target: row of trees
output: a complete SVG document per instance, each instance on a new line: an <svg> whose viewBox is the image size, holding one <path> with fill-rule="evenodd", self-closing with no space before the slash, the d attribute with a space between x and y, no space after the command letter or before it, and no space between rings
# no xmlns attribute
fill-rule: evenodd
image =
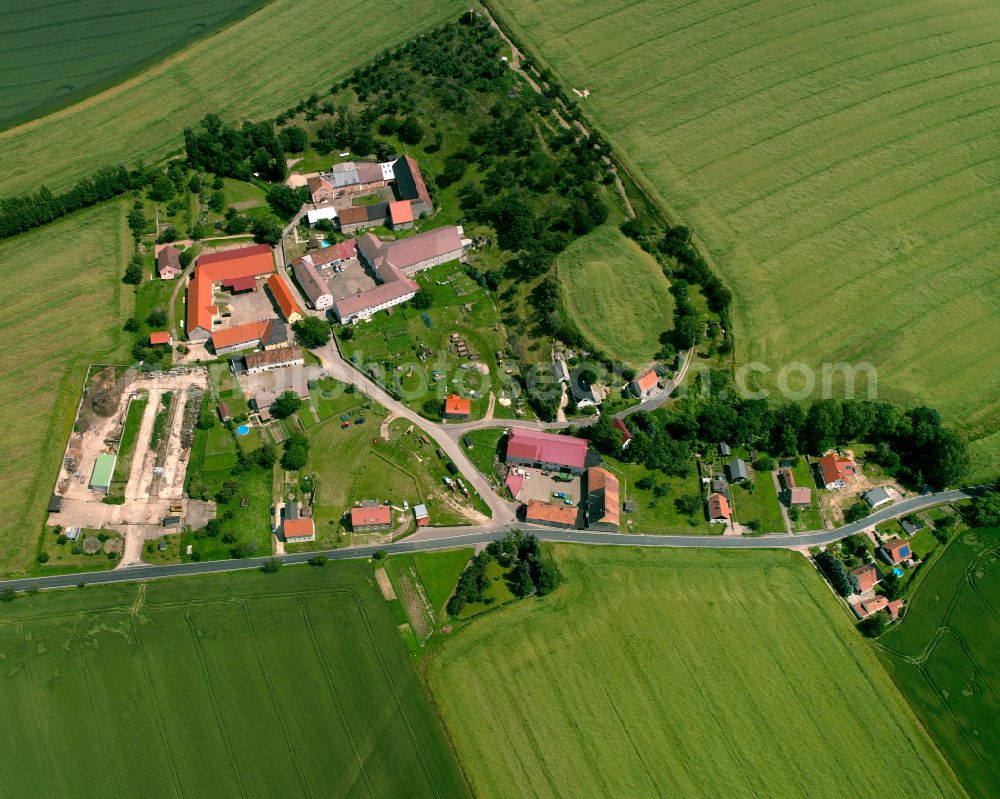
<svg viewBox="0 0 1000 799"><path fill-rule="evenodd" d="M670 474L686 474L694 452L722 442L762 450L776 457L803 454L819 455L836 446L856 442L875 444L870 457L899 479L918 487L926 483L936 487L958 484L967 471L969 459L964 441L953 431L943 426L939 412L925 406L907 409L887 403L868 400L816 400L806 407L792 402L777 404L764 399L741 399L727 378L714 376L712 398L688 397L669 408L631 415L626 421L634 438L621 457ZM620 451L620 433L611 426L611 419L602 418L584 432L598 449L611 455Z"/></svg>

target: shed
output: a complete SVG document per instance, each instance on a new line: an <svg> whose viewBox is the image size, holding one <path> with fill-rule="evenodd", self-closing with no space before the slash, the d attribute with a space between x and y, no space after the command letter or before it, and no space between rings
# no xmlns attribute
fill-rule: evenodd
<svg viewBox="0 0 1000 799"><path fill-rule="evenodd" d="M747 467L744 461L739 458L734 458L727 464L726 468L730 482L738 482L745 481L748 477Z"/></svg>
<svg viewBox="0 0 1000 799"><path fill-rule="evenodd" d="M877 487L870 490L863 495L864 500L874 509L893 502L887 491L882 487Z"/></svg>
<svg viewBox="0 0 1000 799"><path fill-rule="evenodd" d="M62 497L54 493L51 496L48 506L48 513L58 513L61 511Z"/></svg>
<svg viewBox="0 0 1000 799"><path fill-rule="evenodd" d="M725 442L721 442L719 445L719 451L721 456L725 457L729 457L731 454L731 450L729 445Z"/></svg>
<svg viewBox="0 0 1000 799"><path fill-rule="evenodd" d="M90 489L107 491L112 478L116 461L116 456L109 453L102 453L97 456L90 480L89 485Z"/></svg>
<svg viewBox="0 0 1000 799"><path fill-rule="evenodd" d="M626 500L623 506L623 510L627 513L632 513L636 511L637 507L636 502L630 500Z"/></svg>

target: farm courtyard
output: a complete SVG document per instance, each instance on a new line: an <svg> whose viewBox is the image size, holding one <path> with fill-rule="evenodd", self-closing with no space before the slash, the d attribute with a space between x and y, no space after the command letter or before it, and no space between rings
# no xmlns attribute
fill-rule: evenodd
<svg viewBox="0 0 1000 799"><path fill-rule="evenodd" d="M958 4L919 0L901 5L847 0L837 4L778 0L703 3L614 0L610 3L498 0L498 16L565 88L590 91L579 103L643 186L701 239L705 252L733 291L738 362L761 361L771 369L769 387L786 364L870 363L877 369L879 399L931 404L973 441L974 478L994 476L1000 464L1000 348L983 345L1000 339L1000 278L993 261L1000 220L1000 185L996 179L1000 34L1000 16L990 0Z"/></svg>

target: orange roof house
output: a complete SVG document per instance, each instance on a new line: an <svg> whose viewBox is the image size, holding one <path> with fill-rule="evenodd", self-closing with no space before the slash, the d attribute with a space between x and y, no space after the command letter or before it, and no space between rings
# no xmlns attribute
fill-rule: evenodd
<svg viewBox="0 0 1000 799"><path fill-rule="evenodd" d="M619 481L615 476L605 469L598 467L590 467L587 471L587 526L591 529L618 531L619 527L619 512L620 508L619 497Z"/></svg>
<svg viewBox="0 0 1000 799"><path fill-rule="evenodd" d="M269 279L267 284L284 317L290 324L302 319L302 312L294 298L290 287L285 279L278 273L273 273Z"/></svg>
<svg viewBox="0 0 1000 799"><path fill-rule="evenodd" d="M452 393L446 398L444 406L444 419L465 420L470 419L471 413L471 400L462 398Z"/></svg>
<svg viewBox="0 0 1000 799"><path fill-rule="evenodd" d="M168 345L170 342L170 336L168 331L159 331L155 332L151 332L149 337L151 345Z"/></svg>
<svg viewBox="0 0 1000 799"><path fill-rule="evenodd" d="M195 275L188 284L186 318L186 331L189 339L199 338L204 339L211 335L214 323L218 315L218 309L214 302L214 289L211 280L202 276L196 271Z"/></svg>
<svg viewBox="0 0 1000 799"><path fill-rule="evenodd" d="M875 564L869 563L855 569L850 572L848 576L857 593L864 593L872 590L879 581L879 575Z"/></svg>
<svg viewBox="0 0 1000 799"><path fill-rule="evenodd" d="M310 518L297 518L295 519L286 519L283 524L282 528L284 537L286 541L306 541L315 539L315 534L313 520Z"/></svg>
<svg viewBox="0 0 1000 799"><path fill-rule="evenodd" d="M218 309L214 302L215 284L220 284L233 290L240 291L249 288L248 281L274 272L272 249L265 244L199 256L193 278L189 281L187 293L186 332L189 339L206 339L212 334L213 326L218 316Z"/></svg>
<svg viewBox="0 0 1000 799"><path fill-rule="evenodd" d="M388 505L365 504L351 509L351 523L353 531L358 532L370 531L388 528L391 524L391 509Z"/></svg>
<svg viewBox="0 0 1000 799"><path fill-rule="evenodd" d="M720 493L713 493L708 496L707 500L709 519L713 522L728 522L731 517L731 510L727 498Z"/></svg>
<svg viewBox="0 0 1000 799"><path fill-rule="evenodd" d="M527 522L549 526L567 528L577 528L578 509L574 506L570 506L560 503L559 505L530 499L525 512L525 518Z"/></svg>
<svg viewBox="0 0 1000 799"><path fill-rule="evenodd" d="M632 392L638 398L643 399L649 396L657 386L659 381L659 376L654 370L650 370L645 373L635 378L632 384Z"/></svg>
<svg viewBox="0 0 1000 799"><path fill-rule="evenodd" d="M911 559L913 557L909 541L897 538L894 538L883 543L880 548L881 553L888 563L895 565Z"/></svg>
<svg viewBox="0 0 1000 799"><path fill-rule="evenodd" d="M831 451L822 456L818 462L818 470L825 489L833 489L843 488L846 484L855 474L855 464L851 459L841 456L837 452Z"/></svg>

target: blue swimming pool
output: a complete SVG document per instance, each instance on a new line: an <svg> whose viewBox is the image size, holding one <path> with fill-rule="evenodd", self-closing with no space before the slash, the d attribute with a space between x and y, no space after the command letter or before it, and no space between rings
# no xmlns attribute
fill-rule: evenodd
<svg viewBox="0 0 1000 799"><path fill-rule="evenodd" d="M329 241L325 239L322 239L320 243L322 249L323 248L327 248L331 246Z"/></svg>
<svg viewBox="0 0 1000 799"><path fill-rule="evenodd" d="M247 435L250 431L250 427L244 423L237 428L237 433L241 436Z"/></svg>

